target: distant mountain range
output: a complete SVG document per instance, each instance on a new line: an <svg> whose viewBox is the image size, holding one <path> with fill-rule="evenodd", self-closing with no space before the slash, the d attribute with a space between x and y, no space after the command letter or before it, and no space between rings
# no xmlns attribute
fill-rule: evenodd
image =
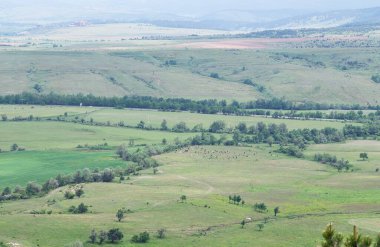
<svg viewBox="0 0 380 247"><path fill-rule="evenodd" d="M350 10L342 10L323 12L316 12L296 10L273 10L261 11L241 10L235 9L212 12L201 16L184 16L179 14L156 12L139 11L129 12L125 9L121 8L117 11L109 11L102 9L96 9L92 8L84 9L74 9L67 14L64 8L60 10L56 7L41 5L41 11L34 13L29 9L27 5L20 6L6 5L0 2L0 34L16 34L26 30L36 30L40 27L53 26L61 27L77 21L84 20L93 24L109 23L132 22L137 22L148 23L160 26L186 28L214 29L252 31L286 29L325 28L339 27L350 25L369 25L380 24L380 7L364 9Z"/></svg>

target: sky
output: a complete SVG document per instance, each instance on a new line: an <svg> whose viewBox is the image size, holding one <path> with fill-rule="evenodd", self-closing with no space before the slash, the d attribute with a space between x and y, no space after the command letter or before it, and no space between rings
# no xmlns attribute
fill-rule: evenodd
<svg viewBox="0 0 380 247"><path fill-rule="evenodd" d="M380 6L380 0L0 0L0 19L21 19L45 17L50 18L57 16L63 17L67 16L88 15L100 13L164 13L182 15L186 15L194 17L224 10L251 10L255 11L266 10L277 10L281 9L292 10L303 10L306 12L315 12L331 10L351 9L366 8Z"/></svg>

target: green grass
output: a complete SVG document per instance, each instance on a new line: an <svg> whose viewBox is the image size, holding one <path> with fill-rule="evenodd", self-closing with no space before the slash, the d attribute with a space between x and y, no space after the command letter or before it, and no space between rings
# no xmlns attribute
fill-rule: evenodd
<svg viewBox="0 0 380 247"><path fill-rule="evenodd" d="M146 144L159 144L165 137L170 143L177 137L183 139L196 135L193 133L187 133L183 134L157 131L149 131L125 128L88 126L79 124L59 122L36 122L0 122L0 148L4 151L10 150L11 145L15 143L27 150L42 150L65 149L72 149L79 145L94 145L106 143L111 146L118 146L124 143L128 144L131 139L135 140L135 145Z"/></svg>
<svg viewBox="0 0 380 247"><path fill-rule="evenodd" d="M17 152L1 153L0 156L1 161L0 168L0 188L3 188L7 186L13 187L17 185L25 186L30 181L34 181L40 183L44 182L51 177L55 177L59 174L69 174L81 169L86 168L92 169L97 168L115 167L119 166L124 167L128 164L117 158L114 151L99 151L95 152L85 151L27 151L25 152Z"/></svg>
<svg viewBox="0 0 380 247"><path fill-rule="evenodd" d="M338 230L346 234L351 232L353 224L357 224L362 233L375 236L379 230L379 216L373 213L378 211L379 205L378 175L373 171L361 170L351 173L340 173L324 165L301 159L295 159L275 153L264 144L253 147L195 147L155 157L165 165L159 167L159 172L156 176L149 170L125 183L104 184L100 183L84 185L85 195L82 199L63 200L64 188L59 189L42 198L5 203L1 204L0 239L21 243L26 246L60 246L78 239L84 242L92 229L100 230L115 227L120 228L125 234L126 239L119 246L135 246L128 241L132 235L147 230L154 238L145 246L274 246L315 246L321 241L321 232L327 223L334 222ZM67 208L82 202L90 206L91 213L84 215L71 215L66 213ZM256 224L262 222L265 217L271 217L275 206L280 206L281 212L277 218L269 221L262 232L257 231ZM228 203L229 194L240 194L246 202L246 206L238 206ZM124 207L132 210L121 223L116 222L115 214L118 209ZM250 207L257 202L266 202L269 211L265 213L257 213ZM160 228L167 228L168 238L160 241L154 237L155 231ZM30 210L52 209L53 215L29 215ZM255 221L242 230L238 222L247 217L252 217ZM346 144L354 145L358 151L366 148L367 142L358 142ZM186 203L178 202L180 195L187 195L188 199ZM56 203L49 206L46 202L54 199ZM333 144L330 149L339 148L341 144ZM27 229L24 225L32 225L34 229ZM203 236L198 233L204 230L207 234Z"/></svg>

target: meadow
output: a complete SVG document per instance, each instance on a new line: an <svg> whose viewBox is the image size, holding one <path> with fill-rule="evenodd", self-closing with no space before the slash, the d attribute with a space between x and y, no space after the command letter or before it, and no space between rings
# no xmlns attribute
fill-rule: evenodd
<svg viewBox="0 0 380 247"><path fill-rule="evenodd" d="M297 159L274 153L267 145L256 145L252 147L195 147L155 157L164 164L156 175L149 170L122 183L97 183L84 185L85 194L81 199L65 200L63 194L66 188L57 189L45 197L1 204L0 238L7 242L16 242L26 246L61 246L77 239L85 242L92 228L98 230L118 227L125 233L125 239L117 246L141 246L132 244L128 240L133 234L144 231L149 231L153 237L156 230L163 228L167 229L167 239L153 239L143 246L243 246L254 243L258 246L316 246L321 238L321 231L327 223L334 222L338 230L348 234L355 223L363 233L374 237L380 229L378 214L379 202L378 175L369 169L350 173L340 173L324 165L306 160ZM67 208L81 202L91 206L90 213L83 215L67 214ZM116 221L115 212L122 207L132 210L121 223ZM228 196L232 194L239 194L246 202L244 206L228 203ZM252 205L263 201L268 207L268 212L259 213L253 210ZM32 215L32 210L38 211L44 209L53 211L51 215ZM239 222L249 216L254 220L242 229ZM361 148L361 142L355 142L355 152L365 151L366 141ZM280 207L280 215L273 217L273 209L276 205ZM187 201L183 203L179 201L180 195L187 195ZM33 231L21 226L34 224ZM264 229L259 230L257 226L260 222L264 224ZM340 150L342 146L353 144L349 142L345 144L336 144ZM86 246L95 246L87 243Z"/></svg>

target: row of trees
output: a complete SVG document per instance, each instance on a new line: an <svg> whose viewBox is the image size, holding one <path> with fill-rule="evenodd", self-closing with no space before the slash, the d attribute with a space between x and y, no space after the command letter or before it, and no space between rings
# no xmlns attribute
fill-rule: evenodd
<svg viewBox="0 0 380 247"><path fill-rule="evenodd" d="M310 102L300 103L295 103L283 98L261 99L244 103L240 103L236 101L229 103L224 100L219 101L211 99L197 101L183 98L169 99L144 96L105 97L79 94L75 95L61 95L53 93L48 94L24 93L19 94L0 96L0 104L26 104L49 105L78 105L91 106L114 107L139 108L149 109L190 111L202 113L238 113L247 109L266 109L289 110L320 110L337 109L354 110L373 109L380 110L380 105L373 106L347 105L322 104Z"/></svg>
<svg viewBox="0 0 380 247"><path fill-rule="evenodd" d="M352 168L352 165L348 162L350 161L342 159L338 160L336 156L330 154L324 153L322 154L315 154L314 156L314 160L323 164L327 164L335 168L339 171L343 170L344 169L347 171Z"/></svg>

